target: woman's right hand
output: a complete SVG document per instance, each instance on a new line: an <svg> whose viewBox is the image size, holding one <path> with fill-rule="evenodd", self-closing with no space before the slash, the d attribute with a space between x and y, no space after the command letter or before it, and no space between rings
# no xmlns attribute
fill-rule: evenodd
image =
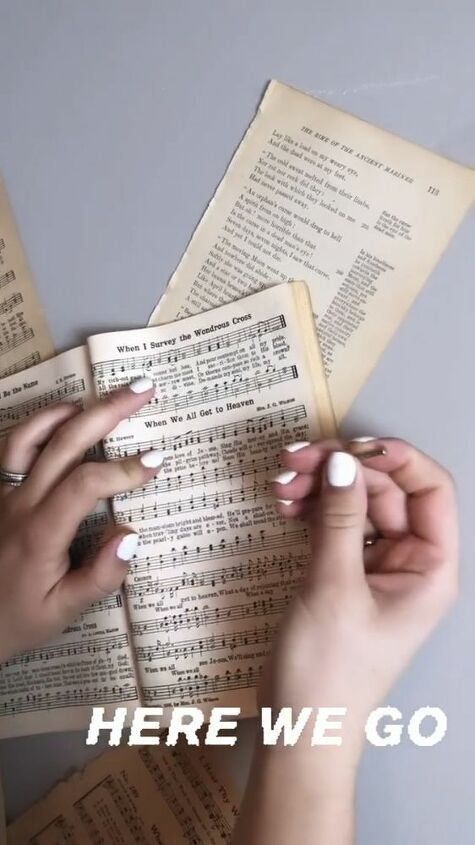
<svg viewBox="0 0 475 845"><path fill-rule="evenodd" d="M98 501L143 486L157 474L163 462L164 454L155 450L114 462L83 462L85 453L116 427L121 420L131 416L153 397L154 385L150 379L141 378L84 411L74 405L63 403L45 408L15 427L0 443L0 468L11 472L28 474L28 478L17 488L0 482L0 662L19 652L40 644L55 637L89 605L121 587L139 537L131 528L111 527L107 538L95 557L77 568L71 569L69 549L81 522L94 508Z"/></svg>
<svg viewBox="0 0 475 845"><path fill-rule="evenodd" d="M274 490L282 516L306 518L312 539L312 550L304 583L281 624L261 687L261 704L273 708L275 715L283 707L293 708L293 723L303 708L347 708L337 735L342 744L312 746L314 719L303 732L295 746L258 746L233 842L238 845L313 845L317 843L348 845L354 841L354 801L356 772L364 740L364 726L370 711L376 707L451 604L457 591L458 535L454 487L447 472L427 456L402 441L386 438L372 442L344 444L337 441L293 445L282 453L285 470L275 481ZM368 516L379 537L374 546L363 548ZM366 460L360 453L380 448L386 453ZM337 738L329 731L326 738Z"/></svg>
<svg viewBox="0 0 475 845"><path fill-rule="evenodd" d="M426 455L402 440L386 438L364 443L355 441L345 446L337 441L313 443L295 451L283 450L284 474L273 484L280 512L286 517L303 517L308 522L313 547L306 579L280 629L268 674L268 685L264 692L266 702L278 708L288 705L297 708L322 704L347 707L348 731L363 724L369 712L379 704L413 656L453 602L457 589L458 547L457 511L454 486L447 471ZM363 546L369 520L378 539L373 546ZM361 747L362 731L345 742ZM364 454L373 451L385 452L365 459Z"/></svg>
<svg viewBox="0 0 475 845"><path fill-rule="evenodd" d="M306 580L281 627L274 654L267 693L272 706L292 705L299 708L320 702L348 707L348 723L361 722L383 698L452 603L457 591L458 546L457 512L454 486L448 472L428 456L401 440L385 438L363 443L356 440L344 447L339 441L314 443L294 451L284 450L283 459L287 472L274 486L277 497L288 502L277 506L285 517L303 517L308 523L313 546ZM374 546L363 546L369 520L378 538ZM366 459L367 450L385 452Z"/></svg>

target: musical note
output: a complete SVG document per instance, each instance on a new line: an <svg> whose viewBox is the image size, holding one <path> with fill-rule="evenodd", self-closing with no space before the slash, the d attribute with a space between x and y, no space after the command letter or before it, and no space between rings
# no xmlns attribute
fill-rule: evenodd
<svg viewBox="0 0 475 845"><path fill-rule="evenodd" d="M150 634L165 631L227 623L258 616L278 614L283 612L287 607L290 597L287 595L277 599L270 598L258 599L248 603L200 609L196 607L191 609L187 608L183 611L178 613L170 613L162 618L154 618L139 622L132 623L131 629L133 634L141 635L145 633Z"/></svg>
<svg viewBox="0 0 475 845"><path fill-rule="evenodd" d="M120 592L95 602L86 609L82 611L82 616L98 612L114 610L123 606L122 598Z"/></svg>
<svg viewBox="0 0 475 845"><path fill-rule="evenodd" d="M185 660L194 656L222 650L232 652L239 648L269 644L272 640L277 623L273 625L268 624L264 627L242 630L228 633L216 634L201 638L194 638L186 640L159 642L155 645L136 647L136 657L139 662L151 662L158 659L180 658Z"/></svg>
<svg viewBox="0 0 475 845"><path fill-rule="evenodd" d="M60 708L121 703L137 700L137 688L131 684L122 686L83 688L40 693L14 697L0 703L0 716L4 716Z"/></svg>
<svg viewBox="0 0 475 845"><path fill-rule="evenodd" d="M212 352L242 344L251 339L257 337L280 330L286 326L284 315L279 315L273 318L255 323L229 333L213 337L182 347L175 351L167 351L154 354L101 361L93 366L93 372L96 379L112 378L126 373L128 381L131 369L143 372L190 358L196 358Z"/></svg>
<svg viewBox="0 0 475 845"><path fill-rule="evenodd" d="M20 372L40 362L40 356L38 352L34 352L29 355L18 361L14 364L0 371L0 377L2 378L7 377L16 373L16 372Z"/></svg>
<svg viewBox="0 0 475 845"><path fill-rule="evenodd" d="M23 326L19 334L15 334L8 340L4 341L0 341L0 355L5 354L30 340L34 337L34 332L32 328L28 326Z"/></svg>
<svg viewBox="0 0 475 845"><path fill-rule="evenodd" d="M0 425L3 421L15 423L29 416L41 408L45 407L52 403L75 395L84 393L85 389L84 379L80 378L68 382L33 398L17 404L0 407Z"/></svg>
<svg viewBox="0 0 475 845"><path fill-rule="evenodd" d="M180 802L178 795L173 785L173 781L167 776L167 772L162 772L158 764L157 760L153 758L149 750L145 748L139 748L139 754L153 779L158 791L168 807L172 812L177 822L181 829L185 841L191 845L197 845L202 841L202 837L198 833L193 820L189 813L185 807L186 805Z"/></svg>
<svg viewBox="0 0 475 845"><path fill-rule="evenodd" d="M134 415L140 417L154 415L168 411L174 411L221 399L228 399L244 394L249 394L269 388L284 382L298 378L298 371L296 365L289 365L279 369L274 369L245 378L237 376L231 381L223 381L210 386L206 386L200 391L179 394L175 396L162 398L155 397Z"/></svg>
<svg viewBox="0 0 475 845"><path fill-rule="evenodd" d="M268 534L262 529L258 535L237 536L230 540L223 540L216 544L197 546L189 548L186 544L179 548L172 547L170 552L143 557L134 557L130 565L130 571L135 575L172 568L178 564L182 566L196 564L206 560L220 560L242 554L250 554L256 552L270 552L276 549L287 548L292 548L301 543L308 543L308 535L306 527L292 529L278 533Z"/></svg>
<svg viewBox="0 0 475 845"><path fill-rule="evenodd" d="M34 662L39 662L51 660L63 657L76 656L82 654L94 654L103 652L108 653L115 650L119 650L127 647L128 643L128 634L120 634L111 637L97 638L80 641L67 642L34 649L12 658L4 663L0 667L0 674L5 667L16 665L25 665Z"/></svg>
<svg viewBox="0 0 475 845"><path fill-rule="evenodd" d="M116 502L151 496L191 487L196 484L203 485L209 485L216 484L221 481L230 481L235 478L240 478L244 481L248 476L255 476L259 473L269 473L280 466L279 454L267 458L253 459L247 462L243 460L238 464L221 466L205 471L184 475L178 474L172 477L156 478L143 487L131 492L114 496Z"/></svg>
<svg viewBox="0 0 475 845"><path fill-rule="evenodd" d="M180 683L149 686L142 686L143 700L149 704L158 701L172 701L178 699L188 704L198 697L241 689L248 689L257 686L262 668L260 665L257 670L250 667L248 671L242 671L238 669L233 672L228 671L223 675L193 677Z"/></svg>
<svg viewBox="0 0 475 845"><path fill-rule="evenodd" d="M307 552L292 555L286 554L274 555L270 558L259 556L254 560L217 569L206 570L164 579L160 578L144 583L128 584L125 588L125 592L128 597L143 597L153 594L159 596L165 593L175 594L178 590L199 587L222 585L238 580L252 581L264 579L270 579L271 576L287 574L287 570L291 568L294 575L298 573L299 568L303 568L308 561L308 556Z"/></svg>
<svg viewBox="0 0 475 845"><path fill-rule="evenodd" d="M7 271L7 272L0 276L0 289L4 287L14 281L16 277L14 271L12 270Z"/></svg>
<svg viewBox="0 0 475 845"><path fill-rule="evenodd" d="M88 840L99 844L104 839L86 806L86 800L102 805L104 796L99 796L98 791L103 790L114 805L112 813L117 821L118 825L123 824L125 829L130 833L136 845L149 845L150 841L146 833L144 824L138 813L138 808L131 800L123 783L109 774L92 790L88 791L82 798L75 802L73 806L81 817L89 833Z"/></svg>
<svg viewBox="0 0 475 845"><path fill-rule="evenodd" d="M122 511L115 508L114 511L116 523L123 524L129 522L137 522L171 516L209 508L216 509L220 507L248 501L252 501L270 494L268 482L259 485L244 487L238 490L230 490L222 492L203 495L175 502L159 504L155 502L149 505L144 505L140 507Z"/></svg>
<svg viewBox="0 0 475 845"><path fill-rule="evenodd" d="M191 755L179 754L180 767L190 786L194 789L201 804L206 809L214 827L225 841L229 841L232 833L231 825L219 807L212 792L206 785L203 779L198 773L192 762Z"/></svg>
<svg viewBox="0 0 475 845"><path fill-rule="evenodd" d="M306 418L307 414L304 404L298 404L291 408L235 422L188 432L182 435L152 439L144 441L136 441L132 444L111 442L105 443L105 453L108 459L114 459L134 455L153 448L159 448L167 452L196 445L236 438L241 438L246 435L262 434L272 429L284 431L288 427Z"/></svg>
<svg viewBox="0 0 475 845"><path fill-rule="evenodd" d="M99 509L86 517L80 524L76 535L70 547L70 556L72 566L78 566L98 551L103 541L103 537L104 531L109 522L109 516L108 511Z"/></svg>
<svg viewBox="0 0 475 845"><path fill-rule="evenodd" d="M11 312L15 307L23 302L23 295L19 292L14 293L14 294L0 302L0 314L7 314Z"/></svg>
<svg viewBox="0 0 475 845"><path fill-rule="evenodd" d="M76 837L72 828L69 823L62 814L58 815L50 822L28 840L28 845L50 845L51 842L71 843L71 845L78 845Z"/></svg>

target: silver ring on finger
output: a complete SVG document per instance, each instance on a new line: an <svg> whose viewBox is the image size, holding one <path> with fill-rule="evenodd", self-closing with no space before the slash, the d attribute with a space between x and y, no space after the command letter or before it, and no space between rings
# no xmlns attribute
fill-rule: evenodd
<svg viewBox="0 0 475 845"><path fill-rule="evenodd" d="M21 486L28 477L28 473L19 473L6 470L0 467L0 483L6 484L13 487L17 487Z"/></svg>
<svg viewBox="0 0 475 845"><path fill-rule="evenodd" d="M366 548L374 546L379 540L383 539L383 535L379 532L377 532L372 535L366 536L365 535L364 542L364 547Z"/></svg>

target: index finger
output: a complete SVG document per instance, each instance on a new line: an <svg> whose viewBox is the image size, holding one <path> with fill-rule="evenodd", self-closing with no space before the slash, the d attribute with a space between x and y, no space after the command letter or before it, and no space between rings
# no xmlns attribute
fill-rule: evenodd
<svg viewBox="0 0 475 845"><path fill-rule="evenodd" d="M405 441L391 438L382 438L365 444L354 442L349 445L353 455L358 456L359 452L368 450L369 445L376 450L381 447L385 448L386 454L362 459L364 465L388 474L407 497L407 507L410 529L419 538L435 546L448 556L456 559L458 542L457 510L455 488L452 477L448 471L429 456Z"/></svg>
<svg viewBox="0 0 475 845"><path fill-rule="evenodd" d="M62 425L54 434L39 456L24 487L25 493L33 503L42 498L80 462L88 449L98 443L124 419L131 416L153 397L154 385L151 379L143 377L132 382L128 387L117 390Z"/></svg>

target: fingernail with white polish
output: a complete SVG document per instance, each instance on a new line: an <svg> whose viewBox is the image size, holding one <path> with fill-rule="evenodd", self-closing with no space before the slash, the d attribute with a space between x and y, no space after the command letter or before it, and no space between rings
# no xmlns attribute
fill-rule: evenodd
<svg viewBox="0 0 475 845"><path fill-rule="evenodd" d="M333 452L328 459L326 470L328 482L332 487L348 487L354 482L356 475L356 462L353 456L345 452Z"/></svg>
<svg viewBox="0 0 475 845"><path fill-rule="evenodd" d="M296 441L298 442L291 443L284 446L285 450L291 453L296 452L305 447L310 445L310 442L306 441Z"/></svg>
<svg viewBox="0 0 475 845"><path fill-rule="evenodd" d="M154 387L154 383L151 378L145 377L140 377L129 384L129 387L132 392L136 394L140 394L152 389Z"/></svg>
<svg viewBox="0 0 475 845"><path fill-rule="evenodd" d="M157 468L161 466L165 460L166 454L165 452L158 450L152 450L142 454L140 458L141 464L147 468Z"/></svg>
<svg viewBox="0 0 475 845"><path fill-rule="evenodd" d="M356 443L360 442L362 443L374 441L379 438L377 438L372 436L363 436L359 437L353 438L349 441L352 443Z"/></svg>
<svg viewBox="0 0 475 845"><path fill-rule="evenodd" d="M121 560L127 562L131 560L136 552L139 540L139 535L135 533L129 533L123 537L118 546L116 552L116 556Z"/></svg>
<svg viewBox="0 0 475 845"><path fill-rule="evenodd" d="M280 499L276 499L277 502L283 505L288 506L293 504L294 500L288 500Z"/></svg>
<svg viewBox="0 0 475 845"><path fill-rule="evenodd" d="M282 485L286 485L288 484L297 477L297 472L288 470L281 473L272 479L274 483L278 483Z"/></svg>

